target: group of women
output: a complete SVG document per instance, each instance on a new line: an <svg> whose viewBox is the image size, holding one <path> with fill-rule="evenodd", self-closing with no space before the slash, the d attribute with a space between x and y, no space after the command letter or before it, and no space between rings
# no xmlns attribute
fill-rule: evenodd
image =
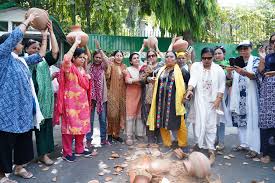
<svg viewBox="0 0 275 183"><path fill-rule="evenodd" d="M6 177L4 173L11 173L13 162L15 166L15 175L30 179L33 175L23 165L33 160L32 130L35 129L38 156L40 161L47 165L54 164L48 154L54 151L53 134L53 125L61 121L62 145L63 159L72 163L78 155L87 157L93 155L91 151L95 113L98 113L99 121L101 145L111 145L114 141L121 142L125 141L128 146L148 139L149 146L160 142L167 147L178 147L187 150L187 126L193 124L195 144L190 150L209 149L209 159L214 163L216 150L220 152L224 149L225 123L231 123L238 128L240 142L239 146L233 148L237 151L247 151L247 157L254 158L262 153L261 161L267 164L275 153L275 106L274 102L275 72L275 53L266 54L264 50L259 51L260 58L251 55L252 43L248 41L241 42L236 48L244 62L243 66L231 64L225 60L225 49L221 46L201 49L201 62L192 63L190 53L183 51L175 52L171 49L176 39L173 39L165 55L160 52L157 43L154 48L147 51L145 61L140 58L145 46L138 52L131 53L129 59L130 67L123 64L124 55L122 51L116 51L108 58L101 48L99 42L95 41L97 50L91 55L87 46L83 49L79 47L82 38L77 35L69 51L65 54L60 66L60 71L51 75L49 67L57 62L59 55L59 49L50 21L47 30L42 31L42 43L30 39L25 45L25 53L24 57L19 57L23 49L22 41L24 32L36 15L32 14L10 34L3 35L0 39L0 96L0 146L4 149L0 151L0 181L4 183L13 183L17 182ZM53 78L57 78L59 86L55 99L52 83ZM275 51L275 35L271 35L269 42ZM46 52L48 33L52 47L50 51ZM122 131L127 138L122 138Z"/></svg>

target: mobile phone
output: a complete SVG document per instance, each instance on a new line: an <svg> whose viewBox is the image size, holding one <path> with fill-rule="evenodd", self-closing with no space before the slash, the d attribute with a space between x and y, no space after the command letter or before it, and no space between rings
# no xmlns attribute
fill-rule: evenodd
<svg viewBox="0 0 275 183"><path fill-rule="evenodd" d="M191 54L193 50L193 47L192 46L188 46L188 49L187 47L186 52L189 52L187 53Z"/></svg>

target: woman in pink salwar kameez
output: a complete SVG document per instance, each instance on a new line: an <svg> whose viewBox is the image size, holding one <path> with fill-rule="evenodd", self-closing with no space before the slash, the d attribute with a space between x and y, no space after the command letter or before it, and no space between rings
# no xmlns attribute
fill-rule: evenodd
<svg viewBox="0 0 275 183"><path fill-rule="evenodd" d="M89 75L85 73L83 66L85 61L87 60L87 56L84 50L77 48L81 41L80 37L76 37L76 40L67 54L64 55L64 59L61 65L61 69L59 78L58 105L58 111L62 121L61 126L62 137L63 155L63 159L64 159L70 162L74 162L76 156L84 155L86 157L91 155L91 152L87 150L84 150L84 145L83 141L84 137L90 130L90 118L89 95ZM72 152L72 147L73 138L75 139L75 157Z"/></svg>

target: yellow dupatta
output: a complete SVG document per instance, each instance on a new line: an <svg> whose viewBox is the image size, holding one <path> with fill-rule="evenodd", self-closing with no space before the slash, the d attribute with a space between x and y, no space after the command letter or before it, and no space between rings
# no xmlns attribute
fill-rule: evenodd
<svg viewBox="0 0 275 183"><path fill-rule="evenodd" d="M178 116L182 116L180 121L184 123L184 115L186 112L185 108L183 104L183 99L186 92L185 87L184 81L180 67L176 64L174 67L174 71L176 90L176 105L175 103L176 111L176 115ZM156 112L156 101L157 97L158 81L161 74L166 68L166 66L163 66L159 71L156 77L156 80L154 86L152 102L151 107L147 121L147 125L149 126L149 130L151 131L155 130Z"/></svg>

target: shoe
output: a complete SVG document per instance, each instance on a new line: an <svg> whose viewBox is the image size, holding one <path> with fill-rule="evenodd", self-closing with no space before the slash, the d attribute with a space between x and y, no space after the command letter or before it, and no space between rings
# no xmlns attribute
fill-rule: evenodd
<svg viewBox="0 0 275 183"><path fill-rule="evenodd" d="M123 142L123 139L120 137L112 137L112 139L121 143Z"/></svg>
<svg viewBox="0 0 275 183"><path fill-rule="evenodd" d="M224 144L220 143L216 146L216 150L219 151L223 151L225 147Z"/></svg>
<svg viewBox="0 0 275 183"><path fill-rule="evenodd" d="M86 157L90 157L92 154L92 152L87 149L83 149L85 150L81 153L76 153L75 156L78 157L82 156Z"/></svg>
<svg viewBox="0 0 275 183"><path fill-rule="evenodd" d="M75 160L75 155L70 156L70 155L65 156L67 157L62 157L62 159L68 162L74 162Z"/></svg>
<svg viewBox="0 0 275 183"><path fill-rule="evenodd" d="M92 140L87 140L86 143L86 148L88 148L88 149L93 147L92 143L91 145Z"/></svg>
<svg viewBox="0 0 275 183"><path fill-rule="evenodd" d="M113 141L112 135L108 135L108 140L111 145Z"/></svg>
<svg viewBox="0 0 275 183"><path fill-rule="evenodd" d="M113 145L107 140L103 140L102 142L101 140L101 145L110 145L108 146Z"/></svg>

